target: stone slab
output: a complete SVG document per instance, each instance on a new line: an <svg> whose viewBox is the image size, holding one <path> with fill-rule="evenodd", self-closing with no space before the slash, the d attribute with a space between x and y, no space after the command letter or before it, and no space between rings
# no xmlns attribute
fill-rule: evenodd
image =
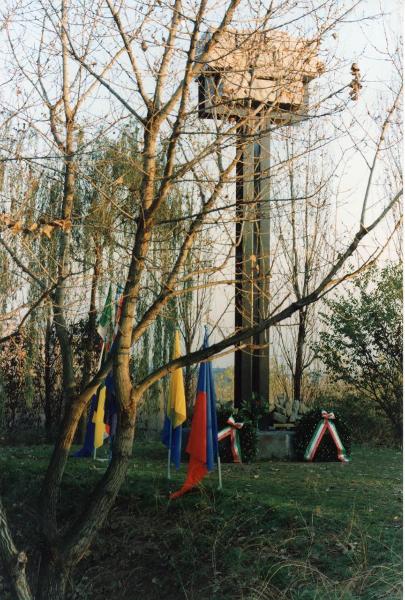
<svg viewBox="0 0 405 600"><path fill-rule="evenodd" d="M270 431L258 432L258 460L265 460L274 458L277 459L293 460L295 458L294 445L294 440L295 432L286 430L274 430Z"/></svg>
<svg viewBox="0 0 405 600"><path fill-rule="evenodd" d="M295 458L294 447L294 438L295 432L287 430L273 430L269 431L258 431L258 452L257 459L260 460L277 459L292 460ZM187 444L190 428L183 428L182 437L182 460L187 462L189 457L185 452L185 448Z"/></svg>

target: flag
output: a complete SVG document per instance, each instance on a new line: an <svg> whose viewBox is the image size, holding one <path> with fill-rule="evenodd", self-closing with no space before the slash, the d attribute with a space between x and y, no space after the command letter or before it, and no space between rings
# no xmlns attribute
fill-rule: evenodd
<svg viewBox="0 0 405 600"><path fill-rule="evenodd" d="M117 427L117 407L112 372L110 372L105 380L105 384L98 388L97 393L92 397L86 431L84 443L83 447L72 455L75 457L89 457L93 456L94 450L102 445L104 438L109 436L111 445L115 436Z"/></svg>
<svg viewBox="0 0 405 600"><path fill-rule="evenodd" d="M106 426L103 421L104 417L104 407L106 395L106 389L104 385L97 389L97 393L92 397L86 431L84 443L83 447L72 455L75 457L89 457L93 456L94 449L101 446L103 442L99 443L101 438L103 441L106 430Z"/></svg>
<svg viewBox="0 0 405 600"><path fill-rule="evenodd" d="M97 331L100 336L106 344L108 338L111 338L113 330L113 317L112 294L112 289L110 284L107 296L102 313L99 318L98 323Z"/></svg>
<svg viewBox="0 0 405 600"><path fill-rule="evenodd" d="M170 458L178 469L180 465L181 453L182 427L182 423L186 420L186 406L184 385L182 368L178 368L171 374L169 390L169 396L163 429L161 436L162 441L171 451ZM181 356L179 334L177 330L175 334L173 356L173 360Z"/></svg>
<svg viewBox="0 0 405 600"><path fill-rule="evenodd" d="M90 406L89 416L86 429L84 444L82 448L73 454L73 457L90 457L93 455L94 447L94 434L95 426L93 422L93 416L95 411L97 407L97 395L95 394L92 398Z"/></svg>
<svg viewBox="0 0 405 600"><path fill-rule="evenodd" d="M218 437L216 411L216 397L212 370L212 366L210 362L205 362L200 365L197 389L197 393L190 433L186 449L186 451L190 456L186 480L181 489L170 495L171 499L177 498L190 490L197 485L209 471L213 470L218 457ZM204 348L208 347L208 335L206 331L204 342Z"/></svg>
<svg viewBox="0 0 405 600"><path fill-rule="evenodd" d="M114 380L112 371L110 371L105 380L106 392L105 406L104 415L104 422L106 426L106 430L109 434L110 438L114 437L116 433L117 427L118 414L118 410Z"/></svg>

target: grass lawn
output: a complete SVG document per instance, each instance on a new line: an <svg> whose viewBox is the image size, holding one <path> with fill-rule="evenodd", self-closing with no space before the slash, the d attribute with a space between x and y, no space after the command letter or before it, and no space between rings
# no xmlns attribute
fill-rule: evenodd
<svg viewBox="0 0 405 600"><path fill-rule="evenodd" d="M171 503L167 498L169 489L177 489L184 479L185 465L175 474L170 486L165 478L166 456L164 448L155 443L137 443L126 482L100 536L79 567L72 582L71 599L164 600L344 600L401 599L402 574L402 454L396 450L353 447L351 464L323 463L260 462L249 465L223 465L224 490L218 493L216 473L207 477L203 488ZM35 566L35 545L37 536L35 504L38 486L50 452L49 447L28 447L0 448L0 490L19 543L25 548L30 539L30 562ZM70 459L64 481L61 506L61 523L73 517L84 504L92 485L105 471L105 463L86 459Z"/></svg>

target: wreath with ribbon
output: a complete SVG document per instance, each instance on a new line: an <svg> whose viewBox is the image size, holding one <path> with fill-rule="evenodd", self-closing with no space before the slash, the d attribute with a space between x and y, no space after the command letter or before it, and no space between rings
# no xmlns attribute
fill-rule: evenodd
<svg viewBox="0 0 405 600"><path fill-rule="evenodd" d="M333 461L348 462L350 459L351 437L349 428L339 417L337 413L331 412L324 410L314 410L303 417L296 428L294 441L297 457L302 460L311 461Z"/></svg>
<svg viewBox="0 0 405 600"><path fill-rule="evenodd" d="M242 463L242 454L239 436L239 432L245 423L237 423L231 415L226 422L226 426L218 432L218 438L220 458L222 462L229 462ZM229 439L229 445L220 444Z"/></svg>

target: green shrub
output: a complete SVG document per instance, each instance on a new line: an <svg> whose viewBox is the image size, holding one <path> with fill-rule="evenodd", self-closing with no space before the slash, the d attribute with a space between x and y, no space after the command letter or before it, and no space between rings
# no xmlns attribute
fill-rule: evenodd
<svg viewBox="0 0 405 600"><path fill-rule="evenodd" d="M326 406L331 406L335 407L341 417L347 424L350 428L353 442L371 444L375 446L393 447L398 445L398 441L394 431L392 425L381 411L377 410L374 403L370 401L368 397L360 394L355 390L348 389L339 394L332 392L328 394L324 394L318 399L314 408L322 409Z"/></svg>
<svg viewBox="0 0 405 600"><path fill-rule="evenodd" d="M318 357L324 364L329 375L335 383L342 382L356 392L351 395L353 403L360 398L368 400L361 403L357 409L351 406L350 397L344 402L353 421L366 421L363 408L371 419L370 425L374 424L377 413L385 435L388 434L386 423L391 423L391 437L395 436L398 444L402 443L403 368L402 323L403 286L402 281L402 263L392 264L380 269L375 267L361 273L333 299L325 300L326 312L320 314L320 319L324 327L314 348Z"/></svg>

